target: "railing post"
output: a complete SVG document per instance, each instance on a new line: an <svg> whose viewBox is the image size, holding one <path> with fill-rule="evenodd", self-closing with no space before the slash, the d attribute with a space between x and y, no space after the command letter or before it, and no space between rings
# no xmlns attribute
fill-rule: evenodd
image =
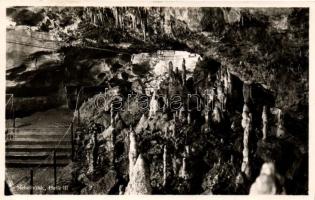
<svg viewBox="0 0 315 200"><path fill-rule="evenodd" d="M57 172L56 157L56 149L54 149L53 161L54 171L54 194L57 194L57 187L56 189L57 185Z"/></svg>
<svg viewBox="0 0 315 200"><path fill-rule="evenodd" d="M73 162L74 160L74 152L75 151L74 147L75 149L74 144L74 136L73 127L73 123L72 121L70 126L71 134L71 139L72 151L71 158Z"/></svg>
<svg viewBox="0 0 315 200"><path fill-rule="evenodd" d="M33 181L33 169L31 169L30 172L30 188L31 186L30 190L30 194L33 194L33 184L34 186Z"/></svg>

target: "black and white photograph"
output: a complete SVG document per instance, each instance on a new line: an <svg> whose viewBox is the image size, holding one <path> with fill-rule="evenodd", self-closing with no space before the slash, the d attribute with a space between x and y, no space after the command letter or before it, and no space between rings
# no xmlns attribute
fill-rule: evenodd
<svg viewBox="0 0 315 200"><path fill-rule="evenodd" d="M309 195L309 28L310 7L218 7L184 7L174 6L11 6L5 8L5 63L5 142L4 195L11 195L238 195Z"/></svg>

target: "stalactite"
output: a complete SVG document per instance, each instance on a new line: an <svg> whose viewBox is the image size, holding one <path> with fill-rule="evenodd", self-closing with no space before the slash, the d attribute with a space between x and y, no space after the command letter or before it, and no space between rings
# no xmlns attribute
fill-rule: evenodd
<svg viewBox="0 0 315 200"><path fill-rule="evenodd" d="M182 75L182 82L184 86L186 83L186 72L187 74L186 69L185 60L183 57L182 66L182 72L183 70Z"/></svg>
<svg viewBox="0 0 315 200"><path fill-rule="evenodd" d="M217 96L221 106L220 107L221 110L224 111L226 106L226 95L225 95L221 84L219 84L217 88Z"/></svg>
<svg viewBox="0 0 315 200"><path fill-rule="evenodd" d="M247 83L244 82L243 87L243 91L244 103L248 104L249 103L251 102L252 98L252 89L251 84Z"/></svg>

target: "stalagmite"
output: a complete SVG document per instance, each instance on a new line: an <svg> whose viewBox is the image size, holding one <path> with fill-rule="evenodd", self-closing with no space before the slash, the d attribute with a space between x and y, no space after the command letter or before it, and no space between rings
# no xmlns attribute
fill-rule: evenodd
<svg viewBox="0 0 315 200"><path fill-rule="evenodd" d="M187 167L186 154L183 158L182 162L182 166L180 172L180 177L186 180L190 177L189 176L187 171Z"/></svg>
<svg viewBox="0 0 315 200"><path fill-rule="evenodd" d="M283 115L281 110L279 109L277 118L278 120L277 130L276 135L278 138L283 138L286 134L286 132L284 126Z"/></svg>
<svg viewBox="0 0 315 200"><path fill-rule="evenodd" d="M170 60L169 64L168 73L168 75L170 79L170 81L172 81L173 75L173 64Z"/></svg>
<svg viewBox="0 0 315 200"><path fill-rule="evenodd" d="M191 112L189 111L188 110L187 123L190 124L192 123L191 115Z"/></svg>
<svg viewBox="0 0 315 200"><path fill-rule="evenodd" d="M95 142L94 139L95 139L94 137L90 137L90 138L87 145L86 144L87 155L86 153L88 166L87 174L89 174L93 173L94 169L94 158L93 154L95 146Z"/></svg>
<svg viewBox="0 0 315 200"><path fill-rule="evenodd" d="M206 110L204 114L205 120L205 124L209 125L209 111Z"/></svg>
<svg viewBox="0 0 315 200"><path fill-rule="evenodd" d="M210 129L209 116L209 111L207 110L206 109L204 115L205 119L205 123L202 127L202 132L204 133L208 133Z"/></svg>
<svg viewBox="0 0 315 200"><path fill-rule="evenodd" d="M183 105L179 111L179 120L183 122L186 120L186 113L185 108Z"/></svg>
<svg viewBox="0 0 315 200"><path fill-rule="evenodd" d="M241 171L244 172L248 179L251 175L250 163L249 156L249 146L248 141L249 143L249 138L251 130L252 117L250 113L248 112L248 108L246 104L245 103L243 110L242 118L243 116L242 122L242 126L244 130L243 145L243 160L241 168Z"/></svg>
<svg viewBox="0 0 315 200"><path fill-rule="evenodd" d="M179 70L177 66L175 69L175 74L177 78L179 75Z"/></svg>
<svg viewBox="0 0 315 200"><path fill-rule="evenodd" d="M261 139L266 140L267 137L268 123L267 107L265 106L263 106L262 118L263 128L262 127L263 138Z"/></svg>
<svg viewBox="0 0 315 200"><path fill-rule="evenodd" d="M140 119L135 129L136 134L137 133L138 133L142 132L140 131L144 129L148 126L148 119L145 114L143 114Z"/></svg>
<svg viewBox="0 0 315 200"><path fill-rule="evenodd" d="M218 106L215 106L213 110L212 117L212 121L216 123L220 123L222 119L220 109L219 110Z"/></svg>
<svg viewBox="0 0 315 200"><path fill-rule="evenodd" d="M125 186L121 185L119 187L119 195L123 195L124 193L124 187Z"/></svg>
<svg viewBox="0 0 315 200"><path fill-rule="evenodd" d="M163 158L163 185L165 188L167 181L167 147L168 146L164 145Z"/></svg>
<svg viewBox="0 0 315 200"><path fill-rule="evenodd" d="M156 98L156 91L155 89L151 98L150 104L149 117L150 118L151 118L156 115L157 110L158 112L159 107L158 102Z"/></svg>
<svg viewBox="0 0 315 200"><path fill-rule="evenodd" d="M130 174L130 179L128 184L126 188L125 194L128 195L143 195L150 194L152 193L152 189L150 183L150 179L149 174L147 171L147 169L145 163L141 154L139 154L139 155L134 166L133 170Z"/></svg>
<svg viewBox="0 0 315 200"><path fill-rule="evenodd" d="M137 145L135 132L131 129L130 128L129 137L130 141L129 148L129 155L128 153L129 161L129 176L132 173L134 166L136 162L137 156L138 156L137 153Z"/></svg>
<svg viewBox="0 0 315 200"><path fill-rule="evenodd" d="M283 188L277 188L276 180L278 180L281 178L280 177L276 172L274 164L274 163L269 162L271 163L264 163L261 169L260 174L256 179L254 183L251 185L250 192L248 192L252 195L261 194L278 194L281 192L283 195L285 192Z"/></svg>

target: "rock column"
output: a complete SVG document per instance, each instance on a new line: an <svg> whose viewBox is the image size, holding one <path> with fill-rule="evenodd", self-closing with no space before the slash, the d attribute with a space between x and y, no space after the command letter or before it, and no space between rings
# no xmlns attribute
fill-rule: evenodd
<svg viewBox="0 0 315 200"><path fill-rule="evenodd" d="M252 117L246 104L245 104L243 109L242 120L242 126L244 130L243 145L243 160L241 168L241 171L245 174L247 178L250 178L251 174L249 152L250 152L249 147L249 140L251 129Z"/></svg>

